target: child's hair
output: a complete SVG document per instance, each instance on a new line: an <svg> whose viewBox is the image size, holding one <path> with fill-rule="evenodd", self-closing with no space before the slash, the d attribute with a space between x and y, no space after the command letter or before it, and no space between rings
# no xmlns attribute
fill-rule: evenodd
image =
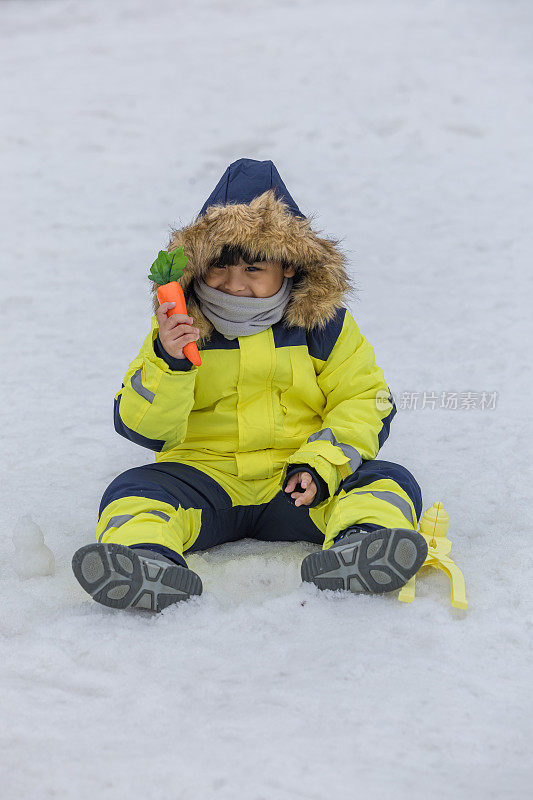
<svg viewBox="0 0 533 800"><path fill-rule="evenodd" d="M229 245L225 244L223 247L219 256L212 258L208 265L208 269L215 267L231 266L238 264L241 257L245 263L252 265L253 263L268 260L260 251L252 253L249 250L238 245ZM289 267L289 263L283 260L281 262L283 269Z"/></svg>

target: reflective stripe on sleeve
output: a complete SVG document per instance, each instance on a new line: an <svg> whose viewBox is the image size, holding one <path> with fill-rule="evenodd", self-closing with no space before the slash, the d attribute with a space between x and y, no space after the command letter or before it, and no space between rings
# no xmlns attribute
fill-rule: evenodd
<svg viewBox="0 0 533 800"><path fill-rule="evenodd" d="M360 454L354 447L344 443L339 443L330 428L326 428L311 435L307 440L308 443L318 440L328 441L333 445L339 447L346 457L350 458L349 465L350 469L354 472L358 469L362 461Z"/></svg>
<svg viewBox="0 0 533 800"><path fill-rule="evenodd" d="M133 375L131 378L131 386L136 392L150 403L154 401L155 394L142 385L141 374L142 370L140 367Z"/></svg>

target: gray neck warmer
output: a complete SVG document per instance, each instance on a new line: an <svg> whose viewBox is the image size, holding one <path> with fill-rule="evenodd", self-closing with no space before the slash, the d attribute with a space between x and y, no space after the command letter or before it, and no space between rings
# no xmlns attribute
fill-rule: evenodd
<svg viewBox="0 0 533 800"><path fill-rule="evenodd" d="M204 281L195 279L194 284L194 289L199 300L201 309L204 314L213 324L218 331L228 339L234 339L240 336L248 336L265 330L282 318L286 306L290 298L293 277L285 278L280 290L272 296L263 298L233 296L208 286Z"/></svg>

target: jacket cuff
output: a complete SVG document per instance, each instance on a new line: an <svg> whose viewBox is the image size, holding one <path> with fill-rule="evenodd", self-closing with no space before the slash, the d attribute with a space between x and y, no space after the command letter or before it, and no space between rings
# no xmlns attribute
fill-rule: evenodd
<svg viewBox="0 0 533 800"><path fill-rule="evenodd" d="M313 507L323 502L330 496L327 484L314 468L306 464L299 464L295 465L291 464L287 471L282 488L285 498L294 505L295 501L285 490L288 481L291 476L298 472L305 471L310 473L317 487L317 492L312 502L305 507L309 508ZM298 483L294 489L298 491L303 491L303 487Z"/></svg>
<svg viewBox="0 0 533 800"><path fill-rule="evenodd" d="M153 347L155 355L165 361L165 362L172 370L179 371L186 371L191 369L194 365L187 358L181 359L176 358L166 352L162 345L158 335L153 343Z"/></svg>

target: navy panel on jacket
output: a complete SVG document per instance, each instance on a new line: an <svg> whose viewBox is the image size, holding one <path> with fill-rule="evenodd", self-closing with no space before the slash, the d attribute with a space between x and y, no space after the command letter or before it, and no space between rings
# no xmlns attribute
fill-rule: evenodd
<svg viewBox="0 0 533 800"><path fill-rule="evenodd" d="M120 415L120 406L121 394L118 398L114 400L114 425L115 429L119 434L135 443L152 450L160 452L165 444L164 440L151 439L136 432L124 424ZM122 383L122 388L125 386Z"/></svg>
<svg viewBox="0 0 533 800"><path fill-rule="evenodd" d="M293 216L305 218L289 193L276 168L271 160L260 161L247 158L241 158L230 164L199 212L197 219L203 215L210 205L248 204L254 199L270 189L274 189L275 196L286 203Z"/></svg>
<svg viewBox="0 0 533 800"><path fill-rule="evenodd" d="M392 395L389 395L390 399L392 403L392 408L390 412L382 421L382 427L378 435L378 440L379 448L381 448L384 443L389 435L390 429L390 425L393 419L397 412L397 408L394 401Z"/></svg>
<svg viewBox="0 0 533 800"><path fill-rule="evenodd" d="M286 327L285 322L281 320L272 326L272 329L275 347L302 346L306 346L306 331L304 327Z"/></svg>
<svg viewBox="0 0 533 800"><path fill-rule="evenodd" d="M341 332L346 309L340 308L333 319L328 323L322 331L315 329L308 331L302 326L287 327L283 319L271 326L274 340L275 347L307 346L311 355L326 361ZM202 343L200 350L226 350L239 349L239 338L228 339L214 327L209 338ZM165 352L161 345L157 353ZM170 365L168 357L161 356ZM154 350L157 345L158 339L154 343Z"/></svg>
<svg viewBox="0 0 533 800"><path fill-rule="evenodd" d="M306 332L304 327L286 327L284 322L281 320L271 326L273 334L275 347L284 347L301 345L306 346ZM201 350L224 350L239 349L239 342L238 337L233 339L228 339L214 328L209 339L204 341L201 346Z"/></svg>
<svg viewBox="0 0 533 800"><path fill-rule="evenodd" d="M343 326L347 309L343 307L337 309L334 317L325 326L322 330L316 327L307 332L307 342L310 356L326 361L339 337Z"/></svg>

